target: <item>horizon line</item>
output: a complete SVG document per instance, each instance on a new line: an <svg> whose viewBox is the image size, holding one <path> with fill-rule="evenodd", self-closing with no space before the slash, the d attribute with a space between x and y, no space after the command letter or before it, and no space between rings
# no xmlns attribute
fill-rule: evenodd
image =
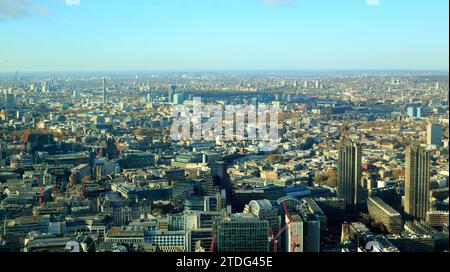
<svg viewBox="0 0 450 272"><path fill-rule="evenodd" d="M410 72L415 73L449 73L449 69L414 69L406 68L408 69L400 68L317 68L307 69L303 68L293 69L285 68L287 69L275 68L240 68L218 69L207 69L203 68L193 69L181 69L126 69L86 70L26 70L22 71L20 70L0 71L0 75L13 74L19 73L20 74L37 74L50 73L48 74L57 73L69 74L90 73L185 73L200 72L204 73L213 72L264 72L268 73L291 72L319 72L323 73L326 72L330 73L339 72L368 72L372 73L393 72L399 72L406 73Z"/></svg>

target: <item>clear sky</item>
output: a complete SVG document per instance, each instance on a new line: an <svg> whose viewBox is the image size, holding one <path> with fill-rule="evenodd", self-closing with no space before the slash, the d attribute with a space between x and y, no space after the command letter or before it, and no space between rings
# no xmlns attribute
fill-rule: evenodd
<svg viewBox="0 0 450 272"><path fill-rule="evenodd" d="M41 71L184 70L261 69L275 70L358 69L388 69L449 70L449 0L443 0L0 0L0 72L21 71Z"/></svg>

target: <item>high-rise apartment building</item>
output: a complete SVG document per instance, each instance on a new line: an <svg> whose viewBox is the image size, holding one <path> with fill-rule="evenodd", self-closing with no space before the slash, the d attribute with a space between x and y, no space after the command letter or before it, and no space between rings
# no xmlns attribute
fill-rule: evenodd
<svg viewBox="0 0 450 272"><path fill-rule="evenodd" d="M431 152L425 145L411 144L406 149L406 165L405 186L404 209L406 214L412 219L426 219L426 215L429 210L430 174L430 166Z"/></svg>
<svg viewBox="0 0 450 272"><path fill-rule="evenodd" d="M338 198L344 199L346 204L346 209L350 211L354 211L361 202L362 195L361 176L361 148L359 144L350 141L346 141L341 144L339 149L338 168L337 188L337 192Z"/></svg>

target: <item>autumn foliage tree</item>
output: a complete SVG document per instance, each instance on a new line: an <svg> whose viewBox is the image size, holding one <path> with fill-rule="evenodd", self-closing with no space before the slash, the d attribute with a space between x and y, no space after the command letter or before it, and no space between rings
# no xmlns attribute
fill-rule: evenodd
<svg viewBox="0 0 450 272"><path fill-rule="evenodd" d="M331 187L335 187L337 182L337 175L336 171L329 171L327 172L321 172L317 173L315 177L314 176L314 181L319 184L324 184Z"/></svg>

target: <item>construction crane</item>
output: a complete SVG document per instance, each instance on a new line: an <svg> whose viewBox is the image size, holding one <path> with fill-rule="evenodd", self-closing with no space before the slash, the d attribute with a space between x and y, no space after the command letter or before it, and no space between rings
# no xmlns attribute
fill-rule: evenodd
<svg viewBox="0 0 450 272"><path fill-rule="evenodd" d="M29 135L27 136L28 135L23 135L21 139L21 145L20 143L21 148L21 152L23 155L25 148L25 147L28 143L28 139Z"/></svg>
<svg viewBox="0 0 450 272"><path fill-rule="evenodd" d="M301 210L296 214L292 217L288 211L286 201L283 201L283 206L285 213L289 220L289 222L275 235L272 228L269 227L269 234L271 238L271 243L272 241L274 249L274 253L277 253L277 241L278 239L294 221L300 216L302 212ZM212 240L210 247L210 252L214 252L215 243L216 239L215 235L213 233ZM296 249L299 245L297 243L299 239L298 235L295 235L293 242L292 249ZM291 234L292 236L292 231Z"/></svg>
<svg viewBox="0 0 450 272"><path fill-rule="evenodd" d="M86 184L89 179L89 177L87 176L82 179L82 183L80 195L82 198L86 198Z"/></svg>
<svg viewBox="0 0 450 272"><path fill-rule="evenodd" d="M292 243L291 252L295 252L296 248L300 247L300 244L298 244L299 237L297 233L295 236L294 236L291 230L291 236L295 237L292 239Z"/></svg>
<svg viewBox="0 0 450 272"><path fill-rule="evenodd" d="M73 197L75 196L79 196L83 197L83 191L82 193L83 188L77 188L75 176L71 175L68 181L67 187L66 190L66 198L70 197L69 196ZM84 158L83 153L79 153L77 158L76 167L80 166L81 165ZM85 182L84 177L82 181L81 187L85 186Z"/></svg>
<svg viewBox="0 0 450 272"><path fill-rule="evenodd" d="M41 184L39 187L39 203L38 207L41 208L43 203L43 188Z"/></svg>
<svg viewBox="0 0 450 272"><path fill-rule="evenodd" d="M290 231L290 236L293 237L292 242L291 252L295 252L295 249L300 246L297 242L298 242L299 238L298 234L294 235L292 229ZM289 220L292 220L292 218L288 210L286 201L284 201L283 204L283 206L285 213Z"/></svg>
<svg viewBox="0 0 450 272"><path fill-rule="evenodd" d="M272 229L273 228L269 228L269 232L274 249L273 249L275 253L277 253L277 249L278 239L294 221L301 215L302 211L300 210L297 214L292 217L288 211L286 201L285 202L284 200L283 205L285 211L285 215L288 217L289 221L275 236L275 234Z"/></svg>
<svg viewBox="0 0 450 272"><path fill-rule="evenodd" d="M209 252L212 252L210 253L214 252L215 240L215 235L213 235L212 238L212 242L211 243Z"/></svg>
<svg viewBox="0 0 450 272"><path fill-rule="evenodd" d="M96 159L98 159L102 157L103 152L103 148L101 147L97 149L96 150L95 154L96 152Z"/></svg>
<svg viewBox="0 0 450 272"><path fill-rule="evenodd" d="M43 201L43 186L47 184L47 170L45 170L42 178L42 182L41 182L39 177L38 179L39 194L38 207L40 208L42 207ZM47 167L48 169L48 164Z"/></svg>

